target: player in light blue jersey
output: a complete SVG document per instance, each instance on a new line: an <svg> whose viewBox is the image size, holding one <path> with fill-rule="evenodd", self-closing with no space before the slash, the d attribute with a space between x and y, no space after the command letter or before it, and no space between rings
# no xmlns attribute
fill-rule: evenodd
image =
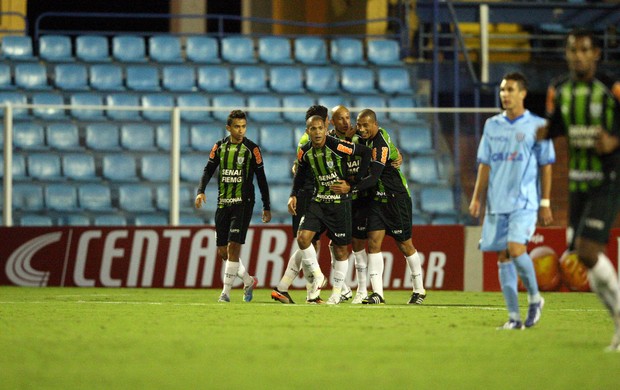
<svg viewBox="0 0 620 390"><path fill-rule="evenodd" d="M527 81L521 73L509 73L503 77L500 87L500 98L505 111L487 120L477 154L478 172L469 212L474 217L480 217L482 195L486 193L486 209L480 244L481 251L494 251L498 253L499 279L509 314L509 320L499 329L521 329L535 325L540 319L544 302L539 292L533 263L525 247L535 230L538 213L543 224L548 224L553 221L550 206L551 181L552 171L551 164L555 162L555 151L551 141L536 141L536 130L546 121L525 109L524 100L527 93ZM517 273L522 280L528 292L529 308L525 323L522 322L519 310ZM541 173L539 182L539 168Z"/></svg>

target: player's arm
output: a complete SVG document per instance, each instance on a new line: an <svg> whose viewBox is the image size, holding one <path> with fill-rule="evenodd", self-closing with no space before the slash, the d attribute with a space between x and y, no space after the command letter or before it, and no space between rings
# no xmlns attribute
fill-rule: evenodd
<svg viewBox="0 0 620 390"><path fill-rule="evenodd" d="M550 204L551 189L552 183L552 164L543 165L540 169L541 175L541 200L539 210L539 217L543 224L546 225L550 224L553 220Z"/></svg>
<svg viewBox="0 0 620 390"><path fill-rule="evenodd" d="M219 164L219 155L216 153L219 147L219 143L215 143L210 153L209 159L205 167L204 167L202 176L200 180L195 201L195 208L201 208L202 204L206 203L206 199L205 190L206 186L209 182L216 170Z"/></svg>
<svg viewBox="0 0 620 390"><path fill-rule="evenodd" d="M297 170L294 176L293 183L288 204L288 210L291 215L296 215L296 204L297 196L298 192L302 189L306 179L309 170L305 163L303 159L304 150L298 149L297 157L296 162L297 166Z"/></svg>
<svg viewBox="0 0 620 390"><path fill-rule="evenodd" d="M363 177L353 184L351 190L355 190L362 191L374 187L377 183L384 169L389 157L388 154L389 149L386 145L374 147L373 149L369 149L371 152L371 159L369 168L368 168L363 171L361 166L358 175ZM366 172L366 176L362 175Z"/></svg>
<svg viewBox="0 0 620 390"><path fill-rule="evenodd" d="M477 176L471 202L470 201L469 209L470 215L476 218L480 217L481 203L481 198L482 194L486 194L490 173L490 166L484 163L480 162L478 168Z"/></svg>
<svg viewBox="0 0 620 390"><path fill-rule="evenodd" d="M255 172L263 205L263 222L267 222L271 219L270 212L270 199L268 182L267 181L263 163L262 154L258 146L253 146L252 152L255 162ZM268 219L265 211L269 214Z"/></svg>

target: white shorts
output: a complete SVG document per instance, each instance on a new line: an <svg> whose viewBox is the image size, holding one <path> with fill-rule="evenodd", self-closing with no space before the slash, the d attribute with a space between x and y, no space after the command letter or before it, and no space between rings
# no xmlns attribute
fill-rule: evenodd
<svg viewBox="0 0 620 390"><path fill-rule="evenodd" d="M513 242L523 244L527 244L535 231L537 219L537 210L527 210L523 209L514 211L509 214L487 214L484 219L482 231L482 237L480 241L480 251L499 251L506 250L508 246L508 242Z"/></svg>

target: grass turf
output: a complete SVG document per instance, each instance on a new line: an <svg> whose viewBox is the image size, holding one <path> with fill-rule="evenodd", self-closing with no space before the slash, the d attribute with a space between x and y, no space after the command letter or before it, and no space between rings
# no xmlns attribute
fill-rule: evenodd
<svg viewBox="0 0 620 390"><path fill-rule="evenodd" d="M620 381L620 353L607 353L603 350L610 340L614 326L594 294L547 293L542 321L533 328L522 331L496 331L507 317L501 294L430 291L424 305L405 305L409 295L406 291L386 291L387 305L373 306L343 304L336 306L296 304L284 305L270 300L269 290L257 290L251 303L241 302L241 289L234 289L229 304L217 303L218 290L25 288L0 287L0 368L2 389L23 388L216 388L289 389L295 388L380 389L426 388L441 389L519 388L538 389L614 389ZM294 300L303 302L304 291L291 291ZM524 317L526 296L520 295Z"/></svg>

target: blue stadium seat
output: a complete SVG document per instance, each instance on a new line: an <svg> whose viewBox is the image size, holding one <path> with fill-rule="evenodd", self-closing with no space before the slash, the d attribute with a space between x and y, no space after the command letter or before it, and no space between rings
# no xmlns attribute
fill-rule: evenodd
<svg viewBox="0 0 620 390"><path fill-rule="evenodd" d="M407 68L399 67L401 68L380 68L378 71L378 85L381 91L390 94L411 94L413 91L410 80L409 71Z"/></svg>
<svg viewBox="0 0 620 390"><path fill-rule="evenodd" d="M107 62L111 61L110 55L108 38L104 36L88 35L81 35L76 38L76 58L82 61L94 63L99 62Z"/></svg>
<svg viewBox="0 0 620 390"><path fill-rule="evenodd" d="M437 163L434 156L417 156L412 158L407 162L409 179L415 182L426 184L437 184L441 182L439 175Z"/></svg>
<svg viewBox="0 0 620 390"><path fill-rule="evenodd" d="M31 178L44 181L49 180L49 181L62 180L61 167L60 159L58 155L49 153L33 153L28 155L27 159L28 161L28 173Z"/></svg>
<svg viewBox="0 0 620 390"><path fill-rule="evenodd" d="M205 188L205 193L207 201L203 206L201 210L208 213L207 215L211 214L211 218L213 218L215 213L217 209L218 191L218 187L215 183L211 183ZM199 215L206 215L201 211Z"/></svg>
<svg viewBox="0 0 620 390"><path fill-rule="evenodd" d="M46 137L48 146L60 151L81 151L82 149L80 142L78 126L70 122L61 122L59 123L53 123L46 126Z"/></svg>
<svg viewBox="0 0 620 390"><path fill-rule="evenodd" d="M161 185L156 188L156 209L164 211L169 211L170 207L170 188L168 184L164 185ZM193 211L193 201L195 198L195 194L190 187L182 185L179 188L179 209L189 211L189 212Z"/></svg>
<svg viewBox="0 0 620 390"><path fill-rule="evenodd" d="M94 108L82 108L79 106L103 106L103 96L95 93L87 93L73 93L70 97L70 104L75 107L71 109L71 115L75 118L79 120L91 121L98 120L104 120L105 118L103 111L103 108L98 109Z"/></svg>
<svg viewBox="0 0 620 390"><path fill-rule="evenodd" d="M221 55L222 59L230 63L243 64L249 64L256 63L257 61L254 54L254 43L251 37L240 36L236 36L232 37L226 37L221 40Z"/></svg>
<svg viewBox="0 0 620 390"><path fill-rule="evenodd" d="M22 215L20 218L20 226L53 226L53 221L51 217L46 215Z"/></svg>
<svg viewBox="0 0 620 390"><path fill-rule="evenodd" d="M375 86L375 78L373 70L366 68L361 68L343 67L341 73L341 84L344 91L354 94L373 94L377 93Z"/></svg>
<svg viewBox="0 0 620 390"><path fill-rule="evenodd" d="M194 111L183 109L184 107L189 108L205 108L210 106L210 100L207 96L200 94L187 94L178 96L176 100L177 102L177 106L181 108L180 115L183 122L209 122L214 121L209 111Z"/></svg>
<svg viewBox="0 0 620 390"><path fill-rule="evenodd" d="M39 38L39 54L40 58L48 62L73 62L74 58L72 52L72 44L71 40L68 36L58 35L47 35Z"/></svg>
<svg viewBox="0 0 620 390"><path fill-rule="evenodd" d="M125 89L123 82L123 73L121 65L111 64L94 64L90 66L90 73L89 82L91 87L96 90L103 91L124 91Z"/></svg>
<svg viewBox="0 0 620 390"><path fill-rule="evenodd" d="M432 218L431 224L434 225L452 225L459 224L458 217L455 215L442 215L440 216L436 216Z"/></svg>
<svg viewBox="0 0 620 390"><path fill-rule="evenodd" d="M230 69L225 66L209 65L211 66L203 66L199 67L197 72L198 82L198 87L205 92L211 93L232 92L233 90L231 86L231 78Z"/></svg>
<svg viewBox="0 0 620 390"><path fill-rule="evenodd" d="M188 181L192 183L197 183L200 178L208 160L208 155L204 154L181 154L180 171L181 181Z"/></svg>
<svg viewBox="0 0 620 390"><path fill-rule="evenodd" d="M339 91L339 80L338 75L335 69L326 65L325 67L308 67L305 72L306 76L306 89L311 92L321 94L331 94Z"/></svg>
<svg viewBox="0 0 620 390"><path fill-rule="evenodd" d="M246 129L245 139L246 138L250 140L259 145L261 145L261 141L259 131L257 126L251 126Z"/></svg>
<svg viewBox="0 0 620 390"><path fill-rule="evenodd" d="M212 115L216 120L220 122L225 123L229 114L231 110L236 109L240 107L245 107L245 100L242 96L236 95L231 95L228 94L224 95L218 95L213 97L212 102L212 106L215 108L222 108L227 107L227 109L222 111L213 111Z"/></svg>
<svg viewBox="0 0 620 390"><path fill-rule="evenodd" d="M170 95L158 93L160 94L146 94L141 97L140 101L143 108L145 108L142 112L142 116L147 120L156 122L160 121L170 121L171 115L171 111L160 111L148 110L148 108L172 108L174 104L174 98Z"/></svg>
<svg viewBox="0 0 620 390"><path fill-rule="evenodd" d="M206 224L205 220L197 216L193 215L188 215L184 214L179 216L179 225L182 226L201 226Z"/></svg>
<svg viewBox="0 0 620 390"><path fill-rule="evenodd" d="M15 79L15 85L19 88L27 90L48 90L52 88L48 83L46 69L44 65L36 63L22 63L15 65L15 71L14 75Z"/></svg>
<svg viewBox="0 0 620 390"><path fill-rule="evenodd" d="M267 178L270 183L287 184L292 185L293 176L291 170L294 159L294 147L290 147L287 154L266 154L264 160L265 167ZM290 186L289 188L289 194L290 192Z"/></svg>
<svg viewBox="0 0 620 390"><path fill-rule="evenodd" d="M42 126L35 122L20 122L14 124L13 131L13 143L15 148L26 150L42 150L47 149L45 142L44 130Z"/></svg>
<svg viewBox="0 0 620 390"><path fill-rule="evenodd" d="M41 92L32 94L32 103L39 106L34 108L33 109L33 115L38 118L45 120L60 120L67 119L64 108L58 107L41 107L41 105L55 105L60 106L64 105L64 99L61 95L54 93Z"/></svg>
<svg viewBox="0 0 620 390"><path fill-rule="evenodd" d="M387 122L387 112L380 112L376 109L383 109L387 108L385 99L379 95L365 95L363 96L355 96L353 99L353 108L356 108L358 110L351 110L358 112L362 109L369 108L375 111L377 120L380 126L383 126L382 122Z"/></svg>
<svg viewBox="0 0 620 390"><path fill-rule="evenodd" d="M221 61L219 54L218 42L216 38L205 36L188 36L186 42L186 59L191 62L198 63L220 63Z"/></svg>
<svg viewBox="0 0 620 390"><path fill-rule="evenodd" d="M429 186L421 188L420 192L420 198L421 210L428 213L433 214L452 215L456 214L453 191L449 188L445 187L432 187Z"/></svg>
<svg viewBox="0 0 620 390"><path fill-rule="evenodd" d="M113 154L107 154L103 156L102 165L102 169L103 177L113 182L118 181L137 181L138 179L136 172L136 162L133 156L115 153Z"/></svg>
<svg viewBox="0 0 620 390"><path fill-rule="evenodd" d="M120 141L118 125L113 124L103 123L87 124L84 132L86 132L85 139L86 146L90 149L98 151L116 151L120 150Z"/></svg>
<svg viewBox="0 0 620 390"><path fill-rule="evenodd" d="M11 67L8 63L0 63L0 90L14 90L15 86L13 83L13 79Z"/></svg>
<svg viewBox="0 0 620 390"><path fill-rule="evenodd" d="M192 125L190 129L190 133L191 145L193 149L204 152L209 152L213 147L216 142L224 138L224 132L221 124L198 124L196 125Z"/></svg>
<svg viewBox="0 0 620 390"><path fill-rule="evenodd" d="M291 122L298 123L304 120L305 115L305 111L311 106L315 104L315 100L311 96L305 95L291 95L289 96L284 96L282 99L282 104L283 108L290 108L288 109L296 108L301 110L299 111L286 111L282 113L284 119Z"/></svg>
<svg viewBox="0 0 620 390"><path fill-rule="evenodd" d="M150 212L155 210L153 206L153 196L151 188L149 186L137 184L125 184L120 186L118 190L119 194L119 207L124 210L131 212Z"/></svg>
<svg viewBox="0 0 620 390"><path fill-rule="evenodd" d="M270 37L260 37L258 41L258 56L260 61L269 64L292 64L293 62L291 55L291 45L288 38L272 36Z"/></svg>
<svg viewBox="0 0 620 390"><path fill-rule="evenodd" d="M262 125L259 130L261 140L273 140L273 142L265 142L260 145L263 151L273 153L283 153L294 154L296 145L295 138L293 131L289 125L277 124L268 124L266 125Z"/></svg>
<svg viewBox="0 0 620 390"><path fill-rule="evenodd" d="M397 66L402 65L403 62L400 58L400 48L398 42L394 40L379 39L377 40L372 40L367 42L367 56L370 63L379 66Z"/></svg>
<svg viewBox="0 0 620 390"><path fill-rule="evenodd" d="M252 122L282 122L282 118L280 112L274 111L252 111L252 108L261 108L266 109L272 107L280 108L281 104L280 99L274 95L254 95L248 97L247 102L249 109L248 116L249 116L248 120Z"/></svg>
<svg viewBox="0 0 620 390"><path fill-rule="evenodd" d="M87 69L85 65L79 64L57 64L54 68L54 83L56 87L62 90L73 91L80 91L89 89L87 82Z"/></svg>
<svg viewBox="0 0 620 390"><path fill-rule="evenodd" d="M41 185L33 183L15 183L13 186L12 198L13 208L17 210L36 211L43 210L44 206L43 188Z"/></svg>
<svg viewBox="0 0 620 390"><path fill-rule="evenodd" d="M414 98L410 96L398 96L396 97L392 97L387 99L388 107L393 108L415 108L417 104ZM389 116L391 120L400 123L411 123L417 120L417 113L413 112L402 112L390 111Z"/></svg>
<svg viewBox="0 0 620 390"><path fill-rule="evenodd" d="M196 90L196 78L194 68L190 66L180 65L169 65L164 67L162 73L163 77L162 82L164 89L176 92L190 92Z"/></svg>
<svg viewBox="0 0 620 390"><path fill-rule="evenodd" d="M301 93L305 92L303 85L303 75L301 67L293 66L284 66L280 67L272 67L269 71L269 85L272 90L279 93Z"/></svg>
<svg viewBox="0 0 620 390"><path fill-rule="evenodd" d="M127 226L127 222L126 218L122 215L112 214L105 215L99 215L95 216L94 221L94 226Z"/></svg>
<svg viewBox="0 0 620 390"><path fill-rule="evenodd" d="M366 63L364 60L363 44L359 39L351 38L337 38L330 41L330 55L332 62L341 65L363 65Z"/></svg>
<svg viewBox="0 0 620 390"><path fill-rule="evenodd" d="M429 223L429 221L425 214L420 213L422 212L416 213L414 212L412 220L412 225L428 225Z"/></svg>
<svg viewBox="0 0 620 390"><path fill-rule="evenodd" d="M24 154L13 154L12 171L12 175L15 180L24 181L29 179L26 173L26 162ZM4 177L4 158L0 158L0 177Z"/></svg>
<svg viewBox="0 0 620 390"><path fill-rule="evenodd" d="M156 143L157 147L163 150L168 151L170 150L170 133L171 129L170 124L160 124L156 126ZM180 144L181 152L190 149L189 133L189 129L187 125L181 125L180 130Z"/></svg>
<svg viewBox="0 0 620 390"><path fill-rule="evenodd" d="M153 36L148 38L149 56L152 61L163 63L178 63L183 62L180 39L178 37L169 35L163 35L161 36Z"/></svg>
<svg viewBox="0 0 620 390"><path fill-rule="evenodd" d="M294 46L294 52L295 60L303 64L310 65L322 65L327 64L327 45L323 39L314 37L300 37L295 39Z"/></svg>
<svg viewBox="0 0 620 390"><path fill-rule="evenodd" d="M271 207L272 211L280 213L288 213L288 200L290 196L291 189L290 185L283 184L279 184L270 187L270 197ZM288 168L290 169L290 165Z"/></svg>
<svg viewBox="0 0 620 390"><path fill-rule="evenodd" d="M137 215L134 219L134 226L164 226L168 225L168 219L166 215L160 214L146 214L142 215Z"/></svg>
<svg viewBox="0 0 620 390"><path fill-rule="evenodd" d="M79 186L78 191L79 204L85 210L101 212L114 210L112 203L112 199L110 187L102 184L87 183Z"/></svg>
<svg viewBox="0 0 620 390"><path fill-rule="evenodd" d="M157 68L153 66L135 65L129 65L126 69L126 82L128 89L138 91L159 91L160 89L159 72Z"/></svg>
<svg viewBox="0 0 620 390"><path fill-rule="evenodd" d="M2 39L2 45L1 45L3 57L15 61L33 61L37 59L33 55L32 39L28 36L4 36Z"/></svg>
<svg viewBox="0 0 620 390"><path fill-rule="evenodd" d="M336 95L334 96L319 96L317 104L322 105L326 107L331 110L334 107L338 105L342 105L346 107L351 107L351 100L341 95ZM305 131L305 126L304 129Z"/></svg>
<svg viewBox="0 0 620 390"><path fill-rule="evenodd" d="M155 151L155 143L154 130L152 126L144 123L135 123L133 124L125 124L120 126L120 134L121 146L126 149L133 151Z"/></svg>
<svg viewBox="0 0 620 390"><path fill-rule="evenodd" d="M93 156L89 154L65 154L62 156L63 172L65 177L72 180L83 181L96 181L100 179L96 175L95 161Z"/></svg>
<svg viewBox="0 0 620 390"><path fill-rule="evenodd" d="M27 104L27 98L25 94L18 92L4 91L6 92L0 92L0 106L4 106L9 101L12 105L19 104ZM17 108L13 107L13 119L26 119L29 117L28 108ZM0 109L0 117L4 117L5 109Z"/></svg>
<svg viewBox="0 0 620 390"><path fill-rule="evenodd" d="M137 121L142 119L139 110L115 110L114 107L139 107L140 105L138 96L130 94L120 93L111 94L106 97L106 105L108 106L106 113L109 118L116 121Z"/></svg>
<svg viewBox="0 0 620 390"><path fill-rule="evenodd" d="M142 178L148 181L159 182L168 181L170 178L170 157L167 155L148 154L141 157L141 174Z"/></svg>
<svg viewBox="0 0 620 390"><path fill-rule="evenodd" d="M266 71L264 68L257 66L238 66L233 71L233 85L235 89L241 92L246 93L268 92Z"/></svg>
<svg viewBox="0 0 620 390"><path fill-rule="evenodd" d="M117 35L112 38L112 58L121 63L133 63L146 62L146 51L144 39L142 37L123 35Z"/></svg>
<svg viewBox="0 0 620 390"><path fill-rule="evenodd" d="M58 217L57 224L63 226L90 226L90 218L87 216L80 213L62 213L64 214Z"/></svg>
<svg viewBox="0 0 620 390"><path fill-rule="evenodd" d="M398 147L403 151L412 154L422 154L431 153L433 150L433 141L431 129L428 125L422 124L418 125L406 126L400 127Z"/></svg>
<svg viewBox="0 0 620 390"><path fill-rule="evenodd" d="M78 205L77 192L75 187L71 185L61 184L51 184L46 186L45 191L45 198L46 208L57 211L78 211Z"/></svg>

